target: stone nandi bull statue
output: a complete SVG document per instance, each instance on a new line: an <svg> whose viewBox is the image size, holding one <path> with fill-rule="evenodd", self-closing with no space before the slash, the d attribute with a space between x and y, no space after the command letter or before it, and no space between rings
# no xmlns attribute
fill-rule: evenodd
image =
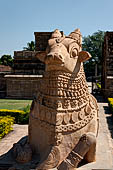
<svg viewBox="0 0 113 170"><path fill-rule="evenodd" d="M71 168L77 167L78 163L84 158L89 162L95 161L96 143L96 139L98 127L98 118L97 114L98 110L97 103L95 99L88 91L88 87L87 85L83 68L83 62L87 60L91 57L89 53L81 50L82 37L79 29L77 29L68 36L61 35L60 30L55 30L52 34L51 38L48 42L48 46L46 50L47 54L42 60L46 63L46 71L40 88L37 97L33 102L30 115L29 132L29 143L33 151L40 154L41 162L37 167L37 169L51 169L58 166L58 169L66 170L66 167Z"/></svg>
<svg viewBox="0 0 113 170"><path fill-rule="evenodd" d="M36 165L36 169L45 170L51 169L56 167L60 170L72 169L77 167L78 163L83 159L85 159L89 162L95 161L96 145L96 139L98 128L98 110L97 103L95 99L88 91L88 87L86 82L85 75L83 68L83 62L87 60L91 57L89 53L81 50L82 37L79 29L77 29L68 36L61 35L60 30L55 30L52 35L48 42L48 46L46 50L47 55L42 58L46 65L46 70L42 81L41 86L35 100L32 103L30 116L28 142L30 146L33 153L40 155L40 163ZM30 154L31 157L31 151Z"/></svg>

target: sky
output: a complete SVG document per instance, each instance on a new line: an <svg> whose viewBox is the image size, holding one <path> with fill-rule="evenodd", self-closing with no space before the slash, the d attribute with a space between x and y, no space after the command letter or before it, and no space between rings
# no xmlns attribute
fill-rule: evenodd
<svg viewBox="0 0 113 170"><path fill-rule="evenodd" d="M0 57L5 54L12 55L13 58L14 52L15 51L23 50L23 47L26 47L28 42L35 41L34 32L50 32L55 30L56 28L64 32L65 35L67 35L74 30L79 27L83 36L91 35L99 30L106 31L113 31L113 0L0 0Z"/></svg>

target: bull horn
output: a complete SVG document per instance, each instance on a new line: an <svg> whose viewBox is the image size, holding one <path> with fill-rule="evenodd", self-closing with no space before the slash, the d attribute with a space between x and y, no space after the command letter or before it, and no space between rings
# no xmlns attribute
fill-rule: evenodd
<svg viewBox="0 0 113 170"><path fill-rule="evenodd" d="M58 38L62 37L62 36L61 32L57 29L55 30L54 31L51 36L51 38Z"/></svg>
<svg viewBox="0 0 113 170"><path fill-rule="evenodd" d="M70 37L75 40L76 40L79 45L81 46L82 44L82 36L79 28L76 29L72 32L69 34L69 38Z"/></svg>

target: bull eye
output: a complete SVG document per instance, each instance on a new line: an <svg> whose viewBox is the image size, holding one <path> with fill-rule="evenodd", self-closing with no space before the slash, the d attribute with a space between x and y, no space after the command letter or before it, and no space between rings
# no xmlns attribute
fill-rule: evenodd
<svg viewBox="0 0 113 170"><path fill-rule="evenodd" d="M69 44L69 53L71 58L76 58L74 57L78 56L79 50L79 45L75 42L73 42Z"/></svg>
<svg viewBox="0 0 113 170"><path fill-rule="evenodd" d="M56 38L56 43L60 43L61 40L58 38L57 40Z"/></svg>
<svg viewBox="0 0 113 170"><path fill-rule="evenodd" d="M78 50L76 48L72 47L72 49L70 51L70 57L72 58L76 58L74 57L78 56Z"/></svg>

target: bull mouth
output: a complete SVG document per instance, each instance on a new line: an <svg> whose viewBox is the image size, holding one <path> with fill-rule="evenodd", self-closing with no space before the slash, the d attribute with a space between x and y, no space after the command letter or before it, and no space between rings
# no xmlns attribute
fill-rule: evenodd
<svg viewBox="0 0 113 170"><path fill-rule="evenodd" d="M62 54L58 53L50 53L46 56L45 61L45 63L51 65L63 65L64 63L64 56L63 58Z"/></svg>
<svg viewBox="0 0 113 170"><path fill-rule="evenodd" d="M45 58L46 70L47 71L56 71L60 70L61 71L68 72L72 73L75 67L75 60L73 57L71 60L71 64L70 61L70 56L68 55L64 55L60 52L51 52L47 54Z"/></svg>
<svg viewBox="0 0 113 170"><path fill-rule="evenodd" d="M56 71L60 71L70 73L68 72L72 73L66 68L64 63L59 63L61 64L57 63L50 63L52 64L47 64L46 67L46 71L52 71L50 72Z"/></svg>

